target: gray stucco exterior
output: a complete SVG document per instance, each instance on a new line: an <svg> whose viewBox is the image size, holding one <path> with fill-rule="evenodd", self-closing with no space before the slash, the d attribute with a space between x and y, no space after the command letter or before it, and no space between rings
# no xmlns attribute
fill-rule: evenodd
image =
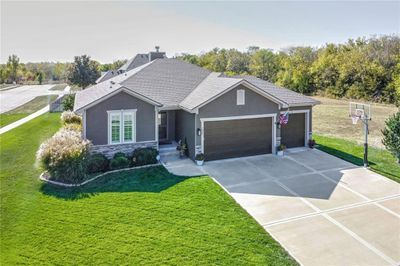
<svg viewBox="0 0 400 266"><path fill-rule="evenodd" d="M85 116L85 137L91 141L93 145L108 145L108 115L107 111L116 110L121 110L136 109L136 142L152 141L156 140L155 123L155 107L152 105L125 92L121 91L107 99L87 109Z"/></svg>
<svg viewBox="0 0 400 266"><path fill-rule="evenodd" d="M196 114L196 128L201 128L201 124L200 119L203 118L224 117L235 116L258 115L267 114L279 114L279 108L278 104L270 100L248 88L242 85L237 86L239 87L234 88L206 105L200 108L197 116ZM245 91L245 105L237 105L237 90L244 89ZM196 145L201 145L201 136L196 136Z"/></svg>
<svg viewBox="0 0 400 266"><path fill-rule="evenodd" d="M195 114L189 113L185 111L181 110L177 110L176 112L175 110L175 137L176 141L182 140L183 142L186 139L188 145L189 157L194 160L195 152Z"/></svg>
<svg viewBox="0 0 400 266"><path fill-rule="evenodd" d="M85 134L86 138L92 141L91 151L102 153L111 158L113 154L117 152L131 153L135 148L149 147L158 148L158 138L156 130L156 118L155 111L157 110L155 106L125 92L121 91L105 100L85 110ZM202 140L202 136L197 134L197 129L202 129L201 118L217 118L243 116L266 115L273 115L276 121L280 120L278 115L288 109L280 109L278 104L257 93L243 85L240 85L198 109L198 113L192 113L182 110L171 110L165 111L167 114L167 141L173 141L186 140L188 145L189 157L194 160L196 153L201 151ZM108 116L107 111L118 110L126 110L129 109L136 109L136 143L124 144L108 145ZM312 106L299 106L297 107L291 107L290 111L308 110L309 114L309 133L311 136L312 116ZM241 89L245 91L245 105L237 105L237 90ZM274 124L273 131L276 145L280 144L281 135L280 128ZM276 146L271 149L274 152Z"/></svg>
<svg viewBox="0 0 400 266"><path fill-rule="evenodd" d="M176 117L175 113L178 111L172 110L168 110L170 111L166 111L167 115L167 140L170 141L174 141L176 140L175 136L176 126Z"/></svg>

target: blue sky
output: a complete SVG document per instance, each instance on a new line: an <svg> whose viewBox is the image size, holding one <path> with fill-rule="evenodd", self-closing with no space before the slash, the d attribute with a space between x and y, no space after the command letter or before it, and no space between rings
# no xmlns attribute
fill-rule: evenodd
<svg viewBox="0 0 400 266"><path fill-rule="evenodd" d="M383 1L356 1L352 2L336 1L302 1L280 2L235 2L231 3L221 2L212 4L208 2L186 3L162 3L157 5L170 10L217 23L256 32L285 43L289 43L309 45L318 45L328 42L342 42L350 38L355 38L359 36L368 36L372 34L388 34L399 33L400 23L400 1L387 2Z"/></svg>
<svg viewBox="0 0 400 266"><path fill-rule="evenodd" d="M1 1L1 63L5 62L10 53L18 54L23 62L32 61L71 61L73 56L86 53L101 62L110 62L116 59L128 58L140 52L147 52L158 44L170 57L183 52L198 53L217 47L244 49L252 45L278 50L295 45L304 45L319 46L329 42L344 42L350 38L386 34L400 34L400 2L368 1L347 2L341 1L332 2L324 1L307 2L303 1L279 2L158 2L98 2L94 1L84 2L64 2L60 1L44 2L7 2Z"/></svg>

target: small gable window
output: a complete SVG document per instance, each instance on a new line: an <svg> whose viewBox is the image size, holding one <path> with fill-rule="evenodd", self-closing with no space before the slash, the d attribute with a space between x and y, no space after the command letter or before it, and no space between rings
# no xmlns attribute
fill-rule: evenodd
<svg viewBox="0 0 400 266"><path fill-rule="evenodd" d="M245 91L246 90L241 89L237 90L237 105L245 105Z"/></svg>

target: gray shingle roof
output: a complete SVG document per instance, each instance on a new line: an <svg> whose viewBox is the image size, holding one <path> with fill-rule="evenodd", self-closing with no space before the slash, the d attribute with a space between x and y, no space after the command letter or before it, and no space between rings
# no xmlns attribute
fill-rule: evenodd
<svg viewBox="0 0 400 266"><path fill-rule="evenodd" d="M117 70L122 70L123 72L128 71L132 69L140 66L149 62L149 55L147 54L137 54L137 55L129 60L122 66Z"/></svg>
<svg viewBox="0 0 400 266"><path fill-rule="evenodd" d="M75 97L74 110L76 111L94 102L121 88L122 86L120 83L121 81L133 76L144 68L153 63L153 61L129 71L114 77L109 80L107 80L92 86L84 90L77 92Z"/></svg>
<svg viewBox="0 0 400 266"><path fill-rule="evenodd" d="M117 72L116 70L111 70L104 72L96 81L96 83L99 83L109 79L119 74Z"/></svg>
<svg viewBox="0 0 400 266"><path fill-rule="evenodd" d="M152 61L88 88L82 91L78 92L75 98L75 112L119 89L124 88L162 105L165 107L172 106L180 106L186 109L192 110L208 100L212 99L230 87L241 82L247 82L289 106L304 105L311 105L319 103L319 102L311 98L287 89L281 88L269 82L250 76L227 77L218 73L212 72L189 63L176 59L171 59L165 58Z"/></svg>
<svg viewBox="0 0 400 266"><path fill-rule="evenodd" d="M221 73L213 72L206 77L180 104L181 107L191 110L197 107L203 103L213 98L227 89L240 82L242 79L233 78L225 77L221 76Z"/></svg>
<svg viewBox="0 0 400 266"><path fill-rule="evenodd" d="M201 81L209 75L210 71L204 69L192 64L176 59L157 59L150 65L142 70L133 77L125 80L121 82L121 85L146 96L158 102L160 102L165 106L178 106L181 101L190 93L194 90Z"/></svg>
<svg viewBox="0 0 400 266"><path fill-rule="evenodd" d="M290 106L299 105L304 105L308 104L311 105L321 103L313 99L312 98L285 88L280 87L272 83L258 78L253 76L238 76L259 88L271 95L277 98L286 103Z"/></svg>

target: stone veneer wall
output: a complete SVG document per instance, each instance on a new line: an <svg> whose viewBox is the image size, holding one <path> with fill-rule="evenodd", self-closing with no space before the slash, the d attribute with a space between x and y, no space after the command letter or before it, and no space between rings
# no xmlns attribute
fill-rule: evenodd
<svg viewBox="0 0 400 266"><path fill-rule="evenodd" d="M90 152L93 153L100 153L105 155L109 159L113 157L115 153L120 152L122 152L128 155L130 155L135 149L142 148L153 148L157 149L157 141L152 141L154 142L133 143L127 144L105 145L92 145L90 148Z"/></svg>

